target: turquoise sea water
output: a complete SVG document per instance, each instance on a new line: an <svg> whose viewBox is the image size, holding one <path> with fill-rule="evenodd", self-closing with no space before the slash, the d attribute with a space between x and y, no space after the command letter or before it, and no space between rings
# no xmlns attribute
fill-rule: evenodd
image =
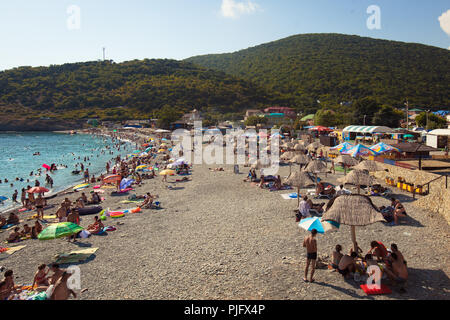
<svg viewBox="0 0 450 320"><path fill-rule="evenodd" d="M106 170L105 163L118 155L125 155L134 150L134 146L130 143L123 145L120 151L113 147L112 138L80 134L73 135L58 133L34 133L0 133L0 181L0 196L10 198L0 205L0 212L12 206L11 196L17 188L19 193L17 199L20 203L21 189L29 185L33 187L38 179L40 185L50 189L45 183L46 172L50 175L54 182L53 187L46 196L82 182L82 175L73 175L71 171L75 170L75 164L80 163L89 169L90 175L98 175ZM46 164L50 165L53 163L57 164L59 170L52 173L47 172L41 165ZM24 182L16 181L16 178L23 178ZM35 152L40 152L40 156L33 156ZM39 167L42 175L37 176ZM84 163L84 157L90 158ZM4 183L5 177L9 182ZM29 176L32 171L34 176ZM60 166L65 164L67 168ZM111 149L106 149L107 145Z"/></svg>

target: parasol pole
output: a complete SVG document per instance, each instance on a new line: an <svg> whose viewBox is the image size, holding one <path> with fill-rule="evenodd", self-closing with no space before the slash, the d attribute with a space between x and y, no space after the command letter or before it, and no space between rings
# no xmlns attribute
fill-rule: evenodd
<svg viewBox="0 0 450 320"><path fill-rule="evenodd" d="M351 226L351 235L354 248L354 252L358 253L358 249L356 239L356 230L355 226Z"/></svg>
<svg viewBox="0 0 450 320"><path fill-rule="evenodd" d="M297 196L298 202L297 209L299 207L300 197L299 190L300 192L300 187L297 187Z"/></svg>

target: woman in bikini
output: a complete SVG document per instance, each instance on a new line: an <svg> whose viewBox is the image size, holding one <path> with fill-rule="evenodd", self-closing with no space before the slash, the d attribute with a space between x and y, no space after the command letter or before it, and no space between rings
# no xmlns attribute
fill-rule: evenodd
<svg viewBox="0 0 450 320"><path fill-rule="evenodd" d="M36 288L35 287L42 290L46 290L49 285L47 278L48 271L46 271L46 266L47 265L43 264L38 267L38 271L35 274L33 282L32 288Z"/></svg>
<svg viewBox="0 0 450 320"><path fill-rule="evenodd" d="M407 216L406 211L404 207L400 202L399 200L393 199L392 198L394 209L394 224L397 225L398 223L398 219L401 218L405 217Z"/></svg>

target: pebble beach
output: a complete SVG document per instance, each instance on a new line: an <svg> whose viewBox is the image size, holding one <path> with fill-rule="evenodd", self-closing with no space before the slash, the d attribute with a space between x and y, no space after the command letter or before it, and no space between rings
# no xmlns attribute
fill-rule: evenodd
<svg viewBox="0 0 450 320"><path fill-rule="evenodd" d="M17 244L27 247L0 260L0 266L14 270L16 284L30 285L38 265L55 261L55 255L88 248L99 248L90 258L76 265L80 268L82 292L76 292L79 300L131 300L276 299L300 300L307 299L331 300L354 299L448 299L450 295L450 270L449 251L450 226L442 216L412 205L413 198L395 189L393 196L402 201L409 215L398 227L379 223L356 229L357 242L364 252L369 250L371 240L381 241L387 246L395 242L408 262L409 279L406 293L393 292L389 295L366 295L355 280L344 280L340 275L325 268L317 268L314 283L302 282L307 253L302 246L303 238L309 234L295 223L296 199L284 200L281 195L295 191L289 190L271 192L243 181L249 170L240 165L240 174L233 173L233 166L215 165L224 168L224 172L208 170L213 165L193 165L191 181L175 182L176 177L170 177L164 183L161 176L144 181L131 192L141 196L150 191L161 203L161 209L143 209L141 213L129 214L122 218L103 221L104 225L118 228L104 236L92 236L69 244L65 238L47 241L29 240ZM318 255L326 262L336 244L341 244L346 254L352 245L349 226L342 225L339 230L318 236ZM120 203L129 196L110 197L106 188L105 200L100 205L105 209L118 210L133 209L136 205ZM320 174L321 180L339 186L337 179L343 176L342 171L335 174ZM49 200L49 204L59 204L66 196L73 202L81 193L68 193ZM370 197L376 206L389 205L390 200L382 197ZM93 222L93 216L83 216L80 225L86 227ZM289 175L289 166L281 166L279 173L283 178ZM3 246L10 231L2 231L0 238ZM36 212L20 214L21 220L25 220ZM46 214L54 214L55 208L47 210ZM88 194L93 188L83 190ZM298 170L298 166L293 166L291 170ZM316 204L327 200L315 200Z"/></svg>

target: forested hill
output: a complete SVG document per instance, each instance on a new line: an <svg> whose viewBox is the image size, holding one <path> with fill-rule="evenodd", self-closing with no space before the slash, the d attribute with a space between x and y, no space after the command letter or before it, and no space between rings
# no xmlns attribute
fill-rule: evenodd
<svg viewBox="0 0 450 320"><path fill-rule="evenodd" d="M401 106L406 96L413 105L442 106L450 107L450 51L425 45L373 39L356 36L336 34L305 34L293 36L233 53L198 56L185 60L205 67L223 71L229 74L249 80L295 98L297 106L309 107L318 100L333 103L369 96L375 97L382 103Z"/></svg>
<svg viewBox="0 0 450 320"><path fill-rule="evenodd" d="M212 110L217 113L240 112L248 108L256 108L283 102L279 97L256 85L218 71L209 70L189 63L172 60L146 60L140 61L136 60L117 64L111 61L67 64L47 67L22 67L0 72L0 116L13 118L22 117L62 116L66 118L94 117L98 116L103 119L118 120L128 118L144 118L165 106L182 109L196 108L202 110Z"/></svg>

